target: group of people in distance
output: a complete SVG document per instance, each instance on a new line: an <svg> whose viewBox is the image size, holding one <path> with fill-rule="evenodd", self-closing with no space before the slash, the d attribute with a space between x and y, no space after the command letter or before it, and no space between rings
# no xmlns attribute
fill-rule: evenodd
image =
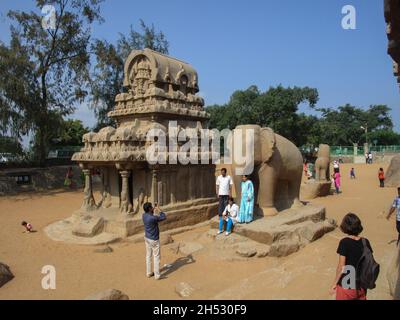
<svg viewBox="0 0 400 320"><path fill-rule="evenodd" d="M241 198L240 207L236 204L232 196L232 189L233 181L231 176L227 175L227 169L222 167L221 173L216 180L216 193L219 199L218 212L220 219L218 234L223 233L224 224L226 224L225 235L228 236L232 231L232 227L237 223L249 223L253 221L254 199L254 185L247 175L242 175L241 192Z"/></svg>

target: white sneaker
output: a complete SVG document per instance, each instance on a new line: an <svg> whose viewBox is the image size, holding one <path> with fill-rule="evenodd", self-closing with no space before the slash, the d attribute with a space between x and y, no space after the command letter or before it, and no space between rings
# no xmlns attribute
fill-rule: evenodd
<svg viewBox="0 0 400 320"><path fill-rule="evenodd" d="M217 234L218 235L224 232L222 231L218 231Z"/></svg>
<svg viewBox="0 0 400 320"><path fill-rule="evenodd" d="M228 236L230 235L230 232L225 232L225 235Z"/></svg>

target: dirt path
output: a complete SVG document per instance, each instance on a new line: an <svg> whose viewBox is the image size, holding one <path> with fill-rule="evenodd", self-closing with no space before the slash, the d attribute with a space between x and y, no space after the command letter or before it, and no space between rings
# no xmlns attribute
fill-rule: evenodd
<svg viewBox="0 0 400 320"><path fill-rule="evenodd" d="M95 292L109 288L115 288L123 291L129 295L131 299L180 299L175 292L175 285L180 282L189 282L195 289L192 299L226 298L231 299L329 299L328 290L334 276L337 259L336 250L338 242L343 235L337 230L309 245L297 253L285 258L253 258L247 261L223 260L206 249L193 253L193 260L173 252L167 246L162 249L162 264L173 264L172 270L168 272L165 279L158 281L145 278L144 251L144 244L124 242L111 245L113 253L94 253L96 247L69 245L52 241L43 232L43 228L49 224L71 215L81 204L82 192L52 192L44 194L31 194L0 198L0 261L9 265L16 277L0 289L0 299L81 299ZM394 220L389 222L382 218L381 213L387 210L396 193L394 189L379 189L377 175L379 165L354 165L358 179L351 182L348 176L350 165L342 165L343 194L317 199L312 202L326 205L328 217L340 221L344 214L351 211L359 215L364 225L364 235L370 239L376 258L383 266L377 289L370 292L369 299L389 299L387 283L385 277L385 264L388 259L388 252L391 247L388 242L396 238ZM41 286L42 277L41 270L44 265L54 265L57 272L57 290L44 290ZM175 243L186 241L198 242L205 245L211 240L204 236L208 229L205 227L174 236ZM22 233L21 220L30 221L39 232L31 234Z"/></svg>

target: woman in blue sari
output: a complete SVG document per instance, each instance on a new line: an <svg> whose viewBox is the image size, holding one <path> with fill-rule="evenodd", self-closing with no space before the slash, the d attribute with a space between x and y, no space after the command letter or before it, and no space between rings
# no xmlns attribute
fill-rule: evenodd
<svg viewBox="0 0 400 320"><path fill-rule="evenodd" d="M249 180L247 175L242 176L241 191L241 200L239 212L237 221L240 223L249 223L253 220L254 198L254 188L253 183Z"/></svg>

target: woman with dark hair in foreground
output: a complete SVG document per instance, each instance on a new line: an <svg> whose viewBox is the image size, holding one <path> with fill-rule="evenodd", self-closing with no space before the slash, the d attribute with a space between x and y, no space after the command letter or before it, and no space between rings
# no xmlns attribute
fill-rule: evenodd
<svg viewBox="0 0 400 320"><path fill-rule="evenodd" d="M363 230L362 224L358 216L353 213L348 213L343 219L340 227L341 231L347 235L347 236L340 241L337 251L339 255L339 260L337 268L335 280L331 290L331 294L336 293L336 300L366 300L367 290L366 288L361 288L357 282L357 267L361 257L362 257L364 248L362 238L359 236ZM366 240L366 244L372 253L372 248L367 238Z"/></svg>

